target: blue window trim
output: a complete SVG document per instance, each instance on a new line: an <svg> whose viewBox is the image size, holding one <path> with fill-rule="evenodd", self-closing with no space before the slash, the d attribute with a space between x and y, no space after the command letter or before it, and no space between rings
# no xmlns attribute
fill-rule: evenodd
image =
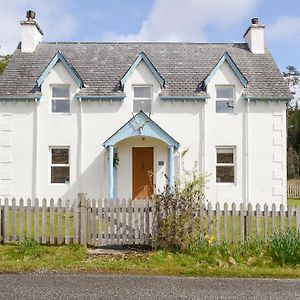
<svg viewBox="0 0 300 300"><path fill-rule="evenodd" d="M164 130L142 111L141 111L135 115L126 123L109 138L103 143L104 148L105 147L113 146L124 139L136 136L147 136L158 139L164 142L170 146L174 146L175 150L179 148L180 144L167 133ZM138 124L144 125L142 133L139 131Z"/></svg>
<svg viewBox="0 0 300 300"><path fill-rule="evenodd" d="M141 52L124 75L120 80L121 87L122 85L123 87L125 83L130 76L136 68L141 61L143 60L154 76L159 83L161 87L164 87L165 81L164 79L157 70L149 59L144 52Z"/></svg>
<svg viewBox="0 0 300 300"><path fill-rule="evenodd" d="M37 84L39 88L49 74L56 64L56 63L60 61L64 66L73 79L79 86L81 88L86 86L83 80L73 67L66 59L60 51L58 51L52 59L41 75L39 77L37 80Z"/></svg>
<svg viewBox="0 0 300 300"><path fill-rule="evenodd" d="M243 95L243 99L247 101L247 100L254 101L288 101L292 99L293 99L293 97L289 97L271 96L251 96Z"/></svg>
<svg viewBox="0 0 300 300"><path fill-rule="evenodd" d="M85 95L84 96L76 95L75 98L80 101L122 101L125 99L126 95L124 94L120 95L110 95L112 96L106 95L101 96L99 95L93 95L89 96Z"/></svg>
<svg viewBox="0 0 300 300"><path fill-rule="evenodd" d="M247 79L242 73L237 66L233 60L227 52L225 52L225 53L222 57L217 64L206 78L204 81L204 85L207 86L208 84L215 75L217 71L218 71L225 61L229 64L231 68L239 79L243 86L246 87L248 83L248 81Z"/></svg>
<svg viewBox="0 0 300 300"><path fill-rule="evenodd" d="M210 96L160 96L160 100L163 101L205 101L205 100L210 98Z"/></svg>

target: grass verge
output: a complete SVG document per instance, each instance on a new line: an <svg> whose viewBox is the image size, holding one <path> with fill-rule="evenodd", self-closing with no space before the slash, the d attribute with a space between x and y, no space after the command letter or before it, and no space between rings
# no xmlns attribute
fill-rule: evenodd
<svg viewBox="0 0 300 300"><path fill-rule="evenodd" d="M258 251L254 249L247 251L237 248L241 246L233 246L229 250L222 249L218 252L211 252L206 255L202 252L198 254L184 254L176 252L166 251L155 251L144 253L130 253L122 255L89 255L84 247L77 246L42 246L34 243L30 245L4 245L0 246L0 272L5 272L46 271L71 272L144 274L147 275L169 275L192 276L235 277L277 277L300 278L300 266L280 266L272 261L263 248Z"/></svg>

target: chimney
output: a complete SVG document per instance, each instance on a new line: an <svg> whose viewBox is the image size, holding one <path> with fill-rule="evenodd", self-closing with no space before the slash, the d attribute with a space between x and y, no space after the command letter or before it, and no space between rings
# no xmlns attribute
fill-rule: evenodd
<svg viewBox="0 0 300 300"><path fill-rule="evenodd" d="M265 26L264 25L259 23L259 21L257 17L253 17L251 21L251 24L244 35L245 42L247 43L250 50L253 54L264 54L265 50L264 39L264 30Z"/></svg>
<svg viewBox="0 0 300 300"><path fill-rule="evenodd" d="M21 52L34 52L39 42L43 41L42 40L43 33L37 22L35 20L35 12L31 10L28 10L26 14L26 20L24 20L20 22L21 26Z"/></svg>

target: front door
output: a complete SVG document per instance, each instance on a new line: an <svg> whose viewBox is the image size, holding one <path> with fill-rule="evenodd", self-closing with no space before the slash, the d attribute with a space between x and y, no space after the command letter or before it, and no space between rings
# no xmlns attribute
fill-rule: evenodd
<svg viewBox="0 0 300 300"><path fill-rule="evenodd" d="M146 198L153 194L153 147L136 147L132 149L132 154L133 182L132 190L133 192L133 199L138 198Z"/></svg>

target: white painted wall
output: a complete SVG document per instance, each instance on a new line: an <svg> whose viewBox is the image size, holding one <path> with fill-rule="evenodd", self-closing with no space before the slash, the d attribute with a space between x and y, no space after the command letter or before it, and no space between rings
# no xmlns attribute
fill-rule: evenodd
<svg viewBox="0 0 300 300"><path fill-rule="evenodd" d="M29 23L22 23L21 26L21 51L24 52L34 52L38 44L38 43L42 41L42 35L37 28L36 25Z"/></svg>
<svg viewBox="0 0 300 300"><path fill-rule="evenodd" d="M251 25L247 33L244 38L246 43L247 43L249 48L252 53L257 54L263 54L265 51L264 32L264 26L260 25Z"/></svg>
<svg viewBox="0 0 300 300"><path fill-rule="evenodd" d="M107 197L108 185L108 162L106 149L102 146L103 142L131 118L132 106L133 84L150 84L153 89L153 101L151 118L177 141L181 144L176 156L175 176L180 176L180 153L188 149L184 162L185 169L190 170L197 168L199 173L207 175L208 182L205 196L207 201L232 202L250 201L254 203L286 203L285 126L285 103L276 101L249 103L249 114L247 119L246 107L247 102L241 98L243 87L227 63L222 66L208 85L208 93L212 97L205 102L163 102L159 100L160 86L145 64L141 62L125 84L124 91L128 97L122 102L79 102L72 97L79 91L72 78L60 63L56 65L42 85L42 97L38 104L21 101L16 103L10 102L1 105L0 120L0 161L1 165L0 180L0 196L28 197L73 199L77 197L78 192L87 192L90 197ZM132 193L132 147L154 146L154 172L156 189L161 190L166 182L164 175L167 171L167 145L160 141L147 137L143 140L139 137L125 140L116 145L120 160L117 177L118 187L118 197L130 197ZM70 146L70 184L54 185L50 183L50 163L49 146ZM236 182L232 184L215 184L216 146L227 146L236 147ZM71 89L71 114L51 114L50 87L59 84L68 84ZM235 86L236 98L234 114L215 114L215 85L228 84ZM247 121L249 129L249 172L247 172L246 156L247 152ZM165 161L164 166L158 167L158 161ZM247 182L249 186L247 193Z"/></svg>

